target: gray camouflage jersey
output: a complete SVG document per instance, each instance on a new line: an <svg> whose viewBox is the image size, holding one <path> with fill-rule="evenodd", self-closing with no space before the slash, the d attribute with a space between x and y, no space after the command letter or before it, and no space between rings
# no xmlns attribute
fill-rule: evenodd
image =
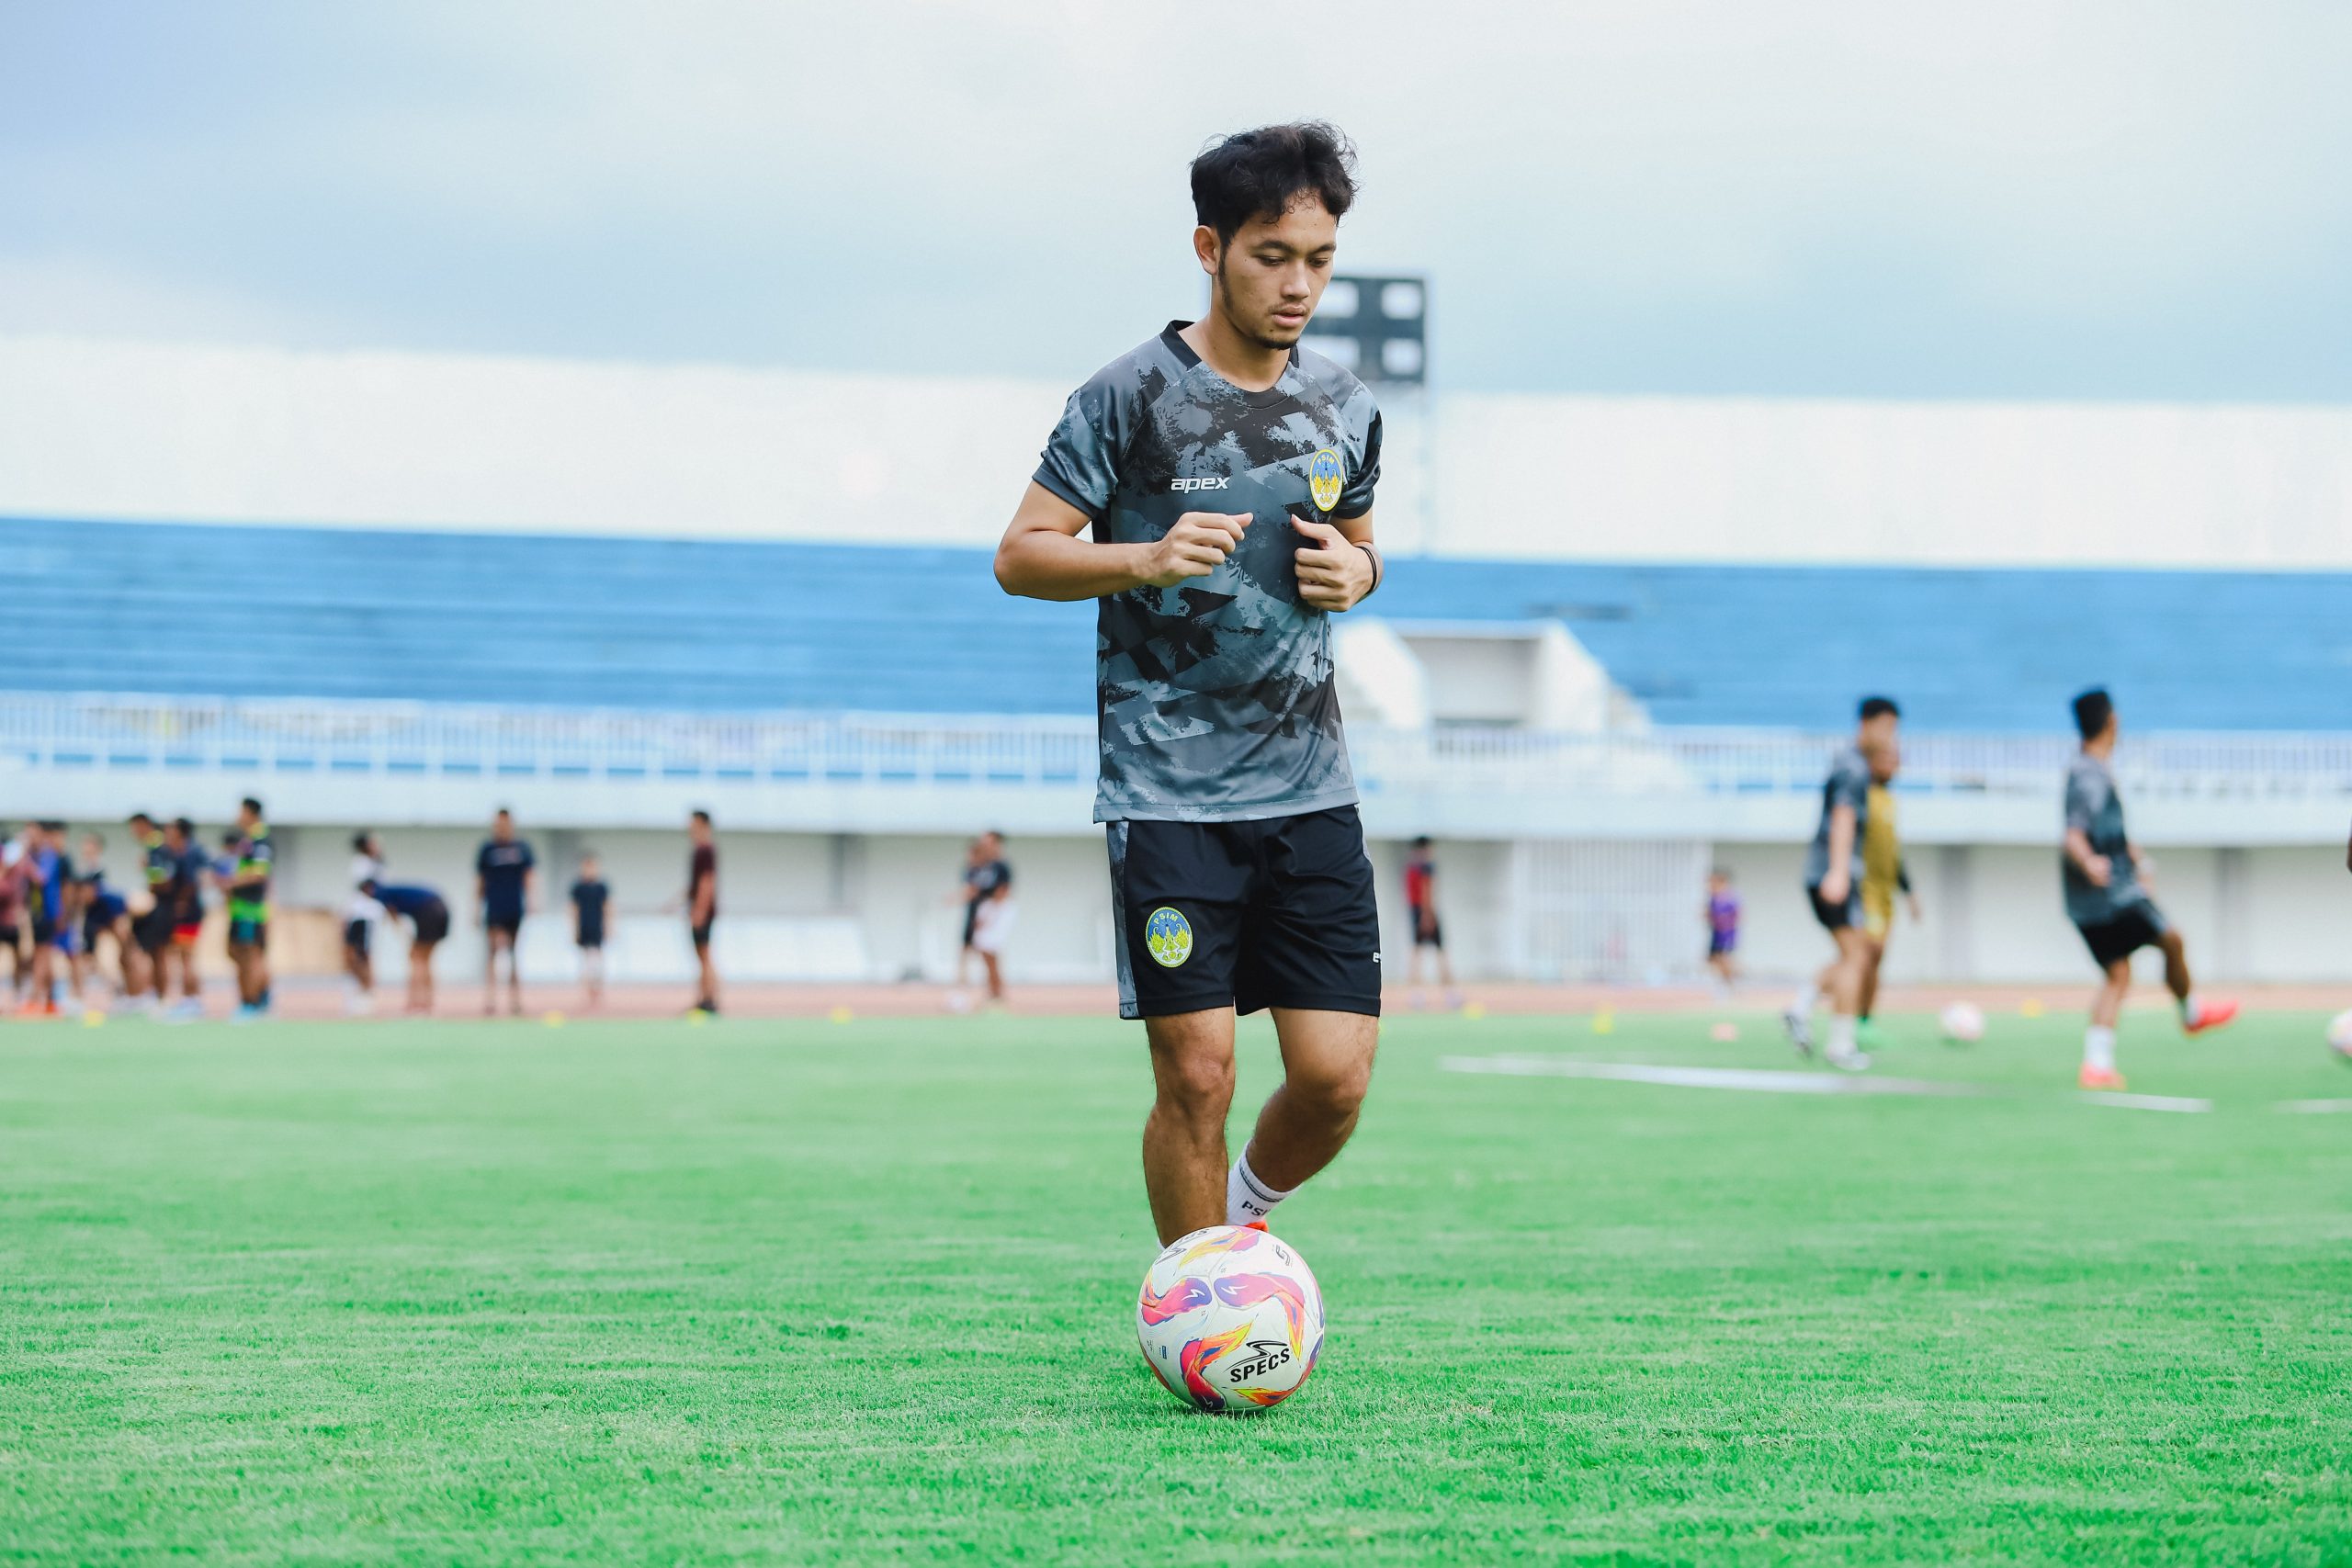
<svg viewBox="0 0 2352 1568"><path fill-rule="evenodd" d="M1861 880L1860 863L1869 810L1869 792L1872 781L1869 762L1859 748L1849 746L1838 754L1824 785L1820 819L1804 863L1804 886L1817 889L1828 874L1831 817L1837 806L1849 806L1855 813L1856 828L1849 866L1849 897L1858 897Z"/></svg>
<svg viewBox="0 0 2352 1568"><path fill-rule="evenodd" d="M2078 925L2104 925L2130 907L2150 902L2132 858L2123 810L2110 769L2105 761L2087 753L2078 753L2070 764L2065 782L2064 828L2083 830L2094 852L2109 859L2110 879L2105 888L2093 885L2062 847L2062 871L2068 918Z"/></svg>
<svg viewBox="0 0 2352 1568"><path fill-rule="evenodd" d="M1300 602L1294 555L1310 542L1287 521L1351 519L1370 511L1379 471L1381 422L1373 396L1351 374L1320 355L1295 349L1275 387L1247 393L1203 364L1171 323L1159 334L1103 368L1070 397L1034 478L1091 518L1098 542L1154 543L1187 511L1252 514L1241 543L1214 572L1170 588L1141 587L1098 601L1099 788L1094 819L1244 820L1306 813L1357 801L1336 694L1329 615Z"/></svg>

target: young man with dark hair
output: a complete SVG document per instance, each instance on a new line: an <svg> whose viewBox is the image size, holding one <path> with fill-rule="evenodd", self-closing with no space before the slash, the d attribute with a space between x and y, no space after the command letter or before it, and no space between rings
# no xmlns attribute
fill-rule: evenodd
<svg viewBox="0 0 2352 1568"><path fill-rule="evenodd" d="M1013 872L1004 857L1001 835L989 829L970 842L962 886L963 912L961 945L957 958L955 992L951 994L950 1006L960 1010L970 1004L962 988L967 982L969 960L977 955L981 960L988 1000L1004 1001L1001 960L1003 937L1009 934L1001 926L1001 912L1008 909Z"/></svg>
<svg viewBox="0 0 2352 1568"><path fill-rule="evenodd" d="M1815 918L1836 942L1837 953L1784 1010L1782 1021L1799 1054L1810 1055L1813 1046L1810 1015L1824 992L1831 1000L1833 1014L1824 1060L1842 1071L1860 1071L1871 1060L1858 1046L1859 1007L1871 948L1860 899L1860 853L1867 832L1872 751L1894 745L1900 712L1893 699L1871 695L1860 704L1855 741L1836 756L1823 788L1821 816L1804 866L1804 887Z"/></svg>
<svg viewBox="0 0 2352 1568"><path fill-rule="evenodd" d="M1378 917L1334 683L1329 619L1375 590L1382 568L1371 543L1382 429L1372 394L1345 368L1298 346L1331 272L1339 223L1354 200L1353 150L1333 127L1304 122L1227 137L1193 163L1193 253L1211 287L1204 319L1167 328L1097 373L1071 396L996 555L996 580L1009 592L1054 601L1097 600L1101 762L1096 818L1106 824L1123 1017L1145 1021L1157 1095L1142 1139L1145 1184L1162 1241L1221 1223L1255 1223L1334 1158L1353 1131L1373 1068L1380 1001ZM1272 1008L1285 1073L1240 1157L1227 1166L1236 1014Z"/></svg>
<svg viewBox="0 0 2352 1568"><path fill-rule="evenodd" d="M105 978L97 964L100 938L113 938L118 964L118 998L126 999L132 996L131 977L136 972L128 902L105 880L103 836L88 831L81 840L81 858L77 863L79 942L73 960L74 995L87 1003L86 987L91 977Z"/></svg>
<svg viewBox="0 0 2352 1568"><path fill-rule="evenodd" d="M62 825L46 821L28 825L24 841L27 867L26 899L32 948L30 993L20 1010L28 1016L54 1016L58 1011L56 994L58 960L71 946L71 913L67 897L72 868L64 853Z"/></svg>
<svg viewBox="0 0 2352 1568"><path fill-rule="evenodd" d="M2110 764L2120 728L2112 700L2104 689L2091 689L2075 698L2072 708L2082 744L2066 774L2062 876L2066 909L2104 976L2094 998L2078 1081L2085 1089L2121 1090L2126 1082L2115 1067L2115 1028L2131 986L2131 956L2143 946L2156 946L2164 955L2166 986L2175 998L2183 1032L2193 1034L2224 1025L2239 1011L2235 1000L2199 998L2192 987L2183 940L2165 919L2149 894L2151 865L2129 838Z"/></svg>
<svg viewBox="0 0 2352 1568"><path fill-rule="evenodd" d="M495 812L491 837L479 849L477 859L477 898L487 938L483 1010L485 1017L495 1013L500 955L505 955L511 1012L519 1018L523 1011L517 951L519 930L532 899L535 858L529 842L517 839L511 812L503 807Z"/></svg>
<svg viewBox="0 0 2352 1568"><path fill-rule="evenodd" d="M372 936L376 924L390 916L383 905L367 889L380 878L384 869L380 845L372 830L362 830L352 837L353 856L348 875L352 889L344 909L343 946L347 984L345 1011L352 1016L364 1016L373 1011L373 964Z"/></svg>
<svg viewBox="0 0 2352 1568"><path fill-rule="evenodd" d="M240 804L235 828L225 842L231 864L223 879L228 902L228 949L236 972L240 1003L233 1019L245 1022L268 1016L271 998L267 947L271 879L274 867L274 844L259 800L246 796Z"/></svg>
<svg viewBox="0 0 2352 1568"><path fill-rule="evenodd" d="M708 811L697 809L691 813L689 829L691 842L688 882L684 900L689 924L689 932L697 963L697 994L690 1011L707 1017L718 1013L718 978L711 953L712 931L718 908L718 883L715 842L712 821Z"/></svg>

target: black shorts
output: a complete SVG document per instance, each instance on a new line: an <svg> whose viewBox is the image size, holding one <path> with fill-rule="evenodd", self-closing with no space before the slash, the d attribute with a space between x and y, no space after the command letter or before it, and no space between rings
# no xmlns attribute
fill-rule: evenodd
<svg viewBox="0 0 2352 1568"><path fill-rule="evenodd" d="M134 942L143 952L150 953L160 953L171 945L174 933L174 917L167 908L158 907L143 917L135 918L132 928Z"/></svg>
<svg viewBox="0 0 2352 1568"><path fill-rule="evenodd" d="M593 931L585 931L579 932L576 938L576 947L584 952L601 952L605 944L605 935L601 930Z"/></svg>
<svg viewBox="0 0 2352 1568"><path fill-rule="evenodd" d="M228 929L228 943L232 950L243 947L266 947L268 920L266 917L247 917L232 915Z"/></svg>
<svg viewBox="0 0 2352 1568"><path fill-rule="evenodd" d="M710 944L712 930L715 920L706 921L698 925L690 926L690 934L694 946L697 953L707 950Z"/></svg>
<svg viewBox="0 0 2352 1568"><path fill-rule="evenodd" d="M435 944L447 938L451 924L448 908L443 900L436 898L419 908L413 916L413 940L417 944Z"/></svg>
<svg viewBox="0 0 2352 1568"><path fill-rule="evenodd" d="M55 920L45 917L35 917L31 922L31 935L33 944L36 948L59 945L60 936Z"/></svg>
<svg viewBox="0 0 2352 1568"><path fill-rule="evenodd" d="M347 951L363 959L368 956L370 949L372 922L365 919L352 919L347 920L344 931L344 942Z"/></svg>
<svg viewBox="0 0 2352 1568"><path fill-rule="evenodd" d="M1354 806L1288 817L1234 822L1119 821L1107 824L1121 1017L1133 1020L1230 1006L1246 1014L1270 1006L1380 1014L1380 942L1374 874Z"/></svg>
<svg viewBox="0 0 2352 1568"><path fill-rule="evenodd" d="M518 910L497 909L485 912L484 925L486 931L502 932L511 938L516 937L524 919L523 912Z"/></svg>
<svg viewBox="0 0 2352 1568"><path fill-rule="evenodd" d="M2103 970L2120 961L2127 960L2141 948L2156 944L2169 928L2160 911L2151 902L2140 901L2126 907L2105 922L2076 925L2098 965Z"/></svg>
<svg viewBox="0 0 2352 1568"><path fill-rule="evenodd" d="M1860 927L1863 923L1860 905L1859 883L1849 890L1849 898L1841 905L1830 905L1824 900L1817 886L1807 886L1806 893L1816 920L1825 930L1834 932L1842 929Z"/></svg>
<svg viewBox="0 0 2352 1568"><path fill-rule="evenodd" d="M1444 946L1442 921L1432 918L1424 928L1419 909L1412 909L1409 913L1413 932L1414 946L1441 949Z"/></svg>

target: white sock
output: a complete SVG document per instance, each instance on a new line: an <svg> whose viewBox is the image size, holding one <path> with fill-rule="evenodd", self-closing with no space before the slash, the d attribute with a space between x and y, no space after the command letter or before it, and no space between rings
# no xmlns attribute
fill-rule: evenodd
<svg viewBox="0 0 2352 1568"><path fill-rule="evenodd" d="M2185 1024L2194 1021L2199 1015L2201 1004L2197 995L2193 991L2188 995L2179 999L2177 1005L2180 1018Z"/></svg>
<svg viewBox="0 0 2352 1568"><path fill-rule="evenodd" d="M1792 1010L1799 1016L1810 1015L1818 1001L1819 990L1816 983L1809 980L1802 985L1792 1006Z"/></svg>
<svg viewBox="0 0 2352 1568"><path fill-rule="evenodd" d="M1835 1058L1850 1056L1857 1054L1857 1033L1858 1021L1854 1015L1838 1014L1831 1019L1827 1049L1828 1055Z"/></svg>
<svg viewBox="0 0 2352 1568"><path fill-rule="evenodd" d="M2113 1072L2115 1065L2115 1032L2111 1027L2093 1025L2086 1029L2084 1045L2084 1066L2101 1072Z"/></svg>
<svg viewBox="0 0 2352 1568"><path fill-rule="evenodd" d="M1251 1168L1246 1149L1241 1156L1236 1159L1228 1174L1227 1195L1227 1224L1236 1226L1266 1220L1277 1205L1295 1191L1275 1190Z"/></svg>

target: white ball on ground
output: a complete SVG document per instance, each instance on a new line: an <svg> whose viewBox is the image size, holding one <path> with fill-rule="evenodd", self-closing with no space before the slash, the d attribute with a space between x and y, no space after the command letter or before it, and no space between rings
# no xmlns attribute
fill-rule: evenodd
<svg viewBox="0 0 2352 1568"><path fill-rule="evenodd" d="M1136 1325L1144 1359L1176 1397L1205 1411L1245 1411L1270 1407L1295 1393L1312 1372L1322 1346L1325 1320L1319 1289L1305 1260L1287 1243L1265 1231L1215 1225L1189 1234L1166 1247L1147 1272L1139 1293Z"/></svg>
<svg viewBox="0 0 2352 1568"><path fill-rule="evenodd" d="M1941 1035L1946 1042L1953 1043L1973 1043L1982 1040L1984 1029L1984 1014L1976 1004L1963 1000L1954 1000L1942 1010L1939 1019Z"/></svg>
<svg viewBox="0 0 2352 1568"><path fill-rule="evenodd" d="M2352 1009L2335 1015L2327 1025L2326 1036L2329 1045L2340 1060L2352 1064Z"/></svg>

